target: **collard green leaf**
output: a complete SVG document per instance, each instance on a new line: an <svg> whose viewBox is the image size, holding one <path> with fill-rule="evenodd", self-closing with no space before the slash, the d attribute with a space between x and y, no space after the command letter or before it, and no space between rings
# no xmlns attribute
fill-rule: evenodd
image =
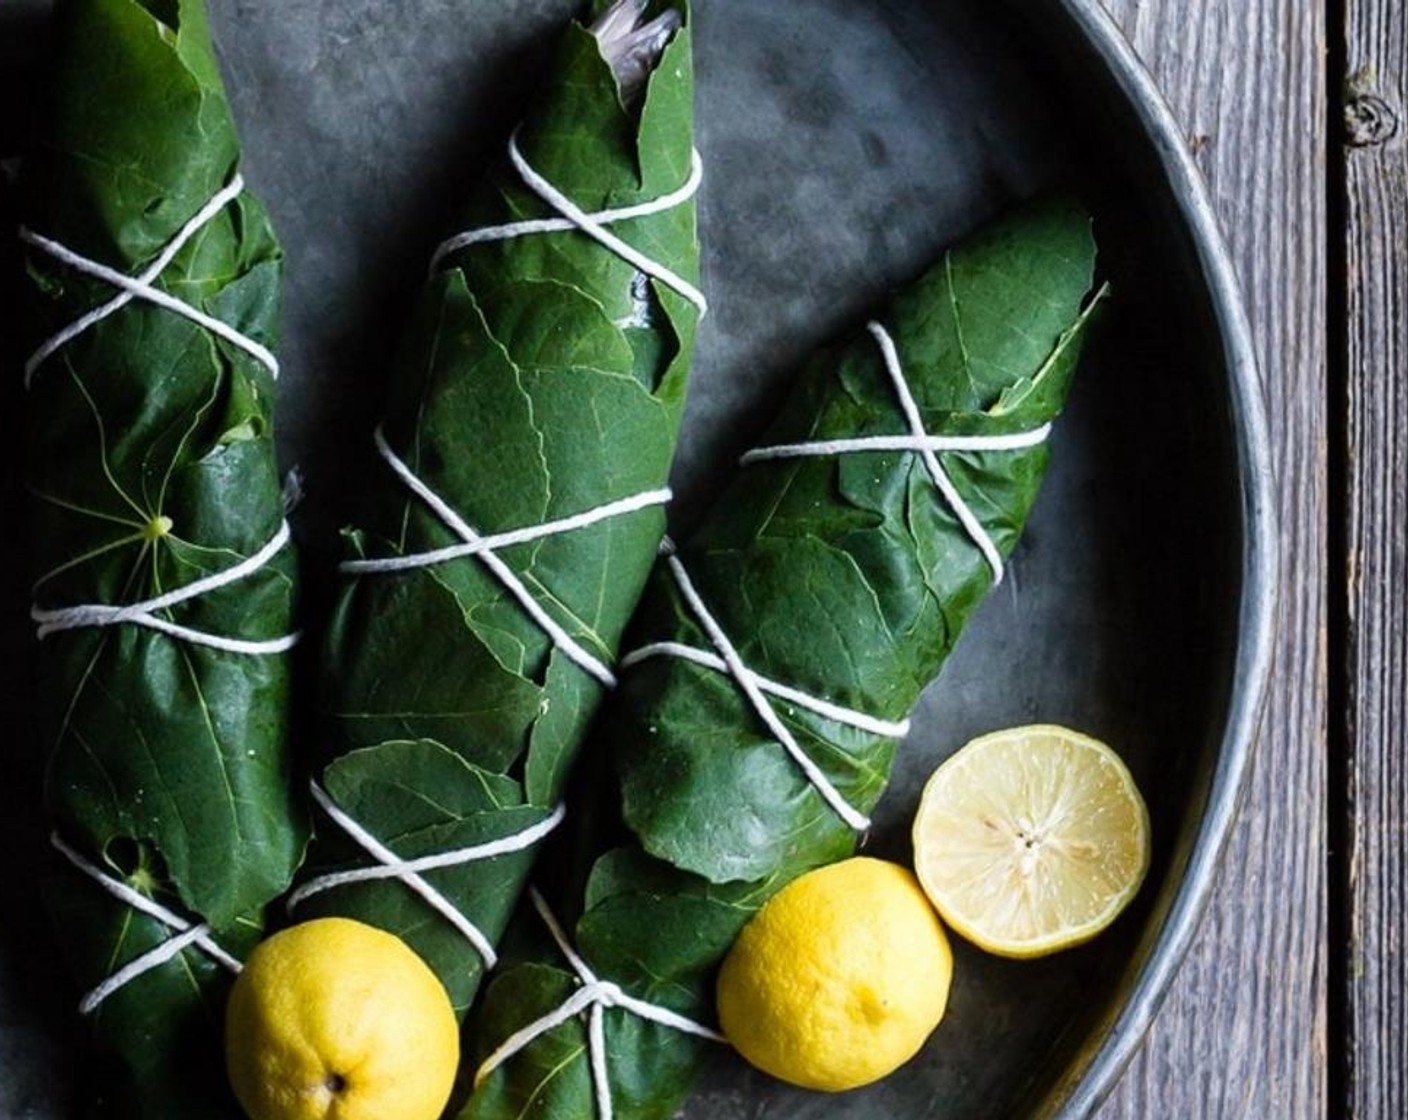
<svg viewBox="0 0 1408 1120"><path fill-rule="evenodd" d="M393 369L385 438L409 469L481 535L501 533L571 516L666 485L698 312L687 301L584 233L568 230L473 244L454 253L427 286ZM342 810L403 858L513 835L547 817L556 806L585 729L602 696L602 685L563 652L480 557L468 556L409 571L354 574L343 585L326 649L321 690L329 758L323 784ZM692 150L692 79L687 28L668 44L637 112L623 106L614 77L589 30L573 24L563 38L547 83L515 135L524 157L535 170L588 213L641 203L675 191L690 178ZM665 521L656 506L497 551L533 600L589 654L609 666L652 564ZM483 971L477 951L455 927L403 883L387 880L316 894L297 914L336 913L369 921L404 937L431 962L461 1011L468 1009ZM347 551L358 559L413 555L462 543L440 516L387 469L365 496ZM493 942L501 935L533 860L529 851L426 873L424 878ZM693 201L611 226L625 241L694 284L699 273ZM467 200L460 231L554 215L504 159ZM308 874L374 862L321 816ZM407 796L436 806L437 817L410 825L401 811ZM495 805L463 800L452 789L498 782Z"/></svg>
<svg viewBox="0 0 1408 1120"><path fill-rule="evenodd" d="M798 873L853 854L858 840L770 733L729 676L689 661L662 657L641 661L628 672L593 734L589 787L574 807L575 826L556 848L558 874L547 897L594 973L634 995L709 1024L714 972L751 913ZM842 456L764 461L743 468L679 555L700 594L749 667L764 677L876 718L901 721L935 675L994 577L987 563L912 452L869 452ZM1094 251L1087 215L1073 202L1057 200L1027 206L957 246L879 316L895 343L930 434L1016 433L1036 429L1059 415L1099 295L1091 297ZM801 370L792 395L761 445L908 433L874 338L859 333L816 354ZM582 1019L546 1033L484 1079L462 1110L461 1120L515 1120L526 1113L579 1118L597 1114ZM613 1107L617 1120L666 1120L681 1104L713 1043L612 1007L604 1012ZM468 1027L474 1063L571 994L574 975L535 912L521 908L501 967ZM1010 554L1037 494L1048 456L1040 445L1023 451L943 452L943 466L1004 556ZM888 782L897 743L777 699L772 706L805 751L852 806L868 812ZM712 648L664 564L652 575L628 645L670 641Z"/></svg>
<svg viewBox="0 0 1408 1120"><path fill-rule="evenodd" d="M303 849L306 828L290 790L286 727L288 656L224 652L125 624L52 633L39 646L37 703L48 762L45 800L57 834L107 874L215 931L216 939L238 957L258 936L263 906L287 887ZM257 553L278 531L284 517L272 439L273 377L249 355L184 317L139 299L90 327L37 368L29 395L26 451L37 603L43 607L137 603L222 571ZM137 275L234 174L240 153L199 0L59 0L54 112L45 147L24 169L28 227L122 273ZM123 1118L234 1114L222 1076L216 1026L228 974L192 947L113 994L93 1015L105 1073L97 1087L101 1107ZM246 192L219 212L158 277L157 287L269 347L276 339L281 261L278 246L259 202ZM135 912L57 856L50 897L62 946L84 991L173 934L165 925ZM287 547L256 574L160 612L168 621L229 638L278 639L292 630L295 560ZM32 346L112 297L115 290L33 248Z"/></svg>

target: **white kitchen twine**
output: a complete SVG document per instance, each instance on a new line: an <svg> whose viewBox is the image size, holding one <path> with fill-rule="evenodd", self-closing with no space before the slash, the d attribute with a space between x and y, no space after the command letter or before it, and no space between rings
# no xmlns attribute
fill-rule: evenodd
<svg viewBox="0 0 1408 1120"><path fill-rule="evenodd" d="M576 230L588 235L611 252L676 292L696 307L702 318L708 311L707 299L699 289L667 266L647 256L607 229L608 225L667 211L686 202L696 194L702 179L702 159L697 151L692 151L690 176L681 187L656 199L630 206L588 213L555 187L528 163L518 144L518 128L509 139L509 157L525 185L562 217L526 220L468 231L449 238L438 247L432 257L432 273L451 253L473 244L513 239L524 236Z"/></svg>
<svg viewBox="0 0 1408 1120"><path fill-rule="evenodd" d="M19 230L20 239L73 269L119 289L118 294L86 313L42 343L25 362L25 386L29 386L39 366L61 348L135 299L141 299L188 319L247 353L277 378L279 371L278 361L267 348L226 323L155 287L154 283L186 244L226 206L242 193L244 186L242 176L236 173L228 184L214 195L182 228L145 270L132 277L78 254L60 243L24 227Z"/></svg>
<svg viewBox="0 0 1408 1120"><path fill-rule="evenodd" d="M232 973L239 974L242 964L215 942L209 924L193 924L122 882L110 876L67 844L58 834L53 833L50 842L73 866L96 882L102 889L127 906L157 920L176 933L151 950L133 959L87 993L79 1003L80 1014L88 1015L97 1010L105 1000L134 980L158 967L188 947L195 946Z"/></svg>
<svg viewBox="0 0 1408 1120"><path fill-rule="evenodd" d="M518 529L480 537L474 541L431 551L395 557L345 561L339 566L342 571L354 574L371 574L418 569L469 556L478 555L587 527L612 518L669 502L672 495L669 489L663 488L641 493L610 502L578 514Z"/></svg>
<svg viewBox="0 0 1408 1120"><path fill-rule="evenodd" d="M315 780L310 785L312 796L332 821L366 852L379 862L379 866L331 873L319 876L302 885L290 895L286 908L291 912L305 900L324 891L360 882L394 878L413 891L455 927L473 946L489 969L497 964L497 955L491 942L475 924L423 878L420 873L484 860L528 849L550 834L565 818L565 806L559 805L547 818L517 833L491 841L404 861L337 805Z"/></svg>
<svg viewBox="0 0 1408 1120"><path fill-rule="evenodd" d="M896 722L878 719L867 714L843 707L771 680L753 671L752 676L760 691L837 723L879 736L898 739L906 736L910 728L910 720ZM622 657L620 667L625 669L652 658L664 656L685 660L727 675L730 671L727 662L717 654L671 640L646 644Z"/></svg>
<svg viewBox="0 0 1408 1120"><path fill-rule="evenodd" d="M740 461L743 465L766 460L835 455L860 452L909 451L920 455L932 480L973 542L979 549L993 572L995 585L1002 582L1004 563L996 544L958 491L937 458L937 451L1014 451L1039 445L1047 439L1051 428L1049 423L1029 432L992 436L932 436L926 432L917 404L907 383L894 341L880 322L872 321L866 326L876 341L911 432L910 436L884 436L778 445L755 449L745 454Z"/></svg>
<svg viewBox="0 0 1408 1120"><path fill-rule="evenodd" d="M138 625L193 644L234 653L256 655L276 654L292 648L300 638L297 633L266 640L250 640L231 638L183 626L158 617L155 612L173 607L244 579L266 566L290 542L290 529L286 520L271 539L259 551L236 565L154 598L123 606L92 604L55 608L42 608L36 604L31 607L31 617L38 625L37 636L42 639L53 633L76 629L128 624Z"/></svg>
<svg viewBox="0 0 1408 1120"><path fill-rule="evenodd" d="M481 536L446 502L418 477L390 446L379 425L373 436L378 451L400 480L435 513L450 530L460 537L465 546L399 559L394 566L388 561L347 561L342 566L344 571L371 570L392 571L412 567L426 567L451 558L446 551L477 555L565 656L608 688L615 688L617 678L609 667L587 650L547 613L513 571L489 546L495 538ZM510 543L583 527L608 518L669 501L669 490L658 490L607 503L595 509L535 528L515 530L505 535L514 538ZM361 567L369 563L388 565L377 570Z"/></svg>
<svg viewBox="0 0 1408 1120"><path fill-rule="evenodd" d="M870 819L848 803L817 764L800 746L790 731L778 716L766 696L761 678L745 665L736 648L706 605L683 565L674 553L671 543L667 541L662 549L666 563L682 596L725 664L727 671L734 679L763 723L802 770L808 780L828 804L852 829L862 832L869 828ZM808 698L811 704L822 704L826 702ZM849 713L853 724L859 713Z"/></svg>
<svg viewBox="0 0 1408 1120"><path fill-rule="evenodd" d="M588 1014L588 1050L595 1092L598 1120L613 1120L613 1109L605 1042L604 1011L614 1006L647 1020L712 1041L729 1044L724 1035L669 1009L631 996L614 982L600 979L573 947L562 927L536 888L530 888L530 895L534 906L582 985L559 1007L510 1035L479 1067L475 1075L476 1089L502 1064L542 1035L583 1013Z"/></svg>

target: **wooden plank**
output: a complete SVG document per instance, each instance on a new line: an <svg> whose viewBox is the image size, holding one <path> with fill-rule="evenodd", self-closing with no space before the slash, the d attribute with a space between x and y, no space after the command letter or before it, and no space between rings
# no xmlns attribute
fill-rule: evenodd
<svg viewBox="0 0 1408 1120"><path fill-rule="evenodd" d="M1408 588L1408 465L1402 433L1408 422L1408 385L1403 372L1408 352L1408 149L1403 138L1404 75L1408 60L1408 20L1398 0L1354 0L1346 5L1344 200L1346 271L1346 537L1347 675L1346 706L1348 878L1343 890L1349 955L1345 971L1345 1115L1361 1120L1408 1117L1408 857L1404 855L1408 832Z"/></svg>
<svg viewBox="0 0 1408 1120"><path fill-rule="evenodd" d="M1203 928L1145 1045L1100 1112L1100 1120L1131 1120L1183 1116L1212 1120L1319 1117L1326 1115L1326 928L1324 911L1327 684L1325 637L1327 559L1325 258L1325 5L1304 0L1105 0L1167 94L1206 175L1247 295L1267 398L1279 482L1283 603L1274 680L1248 796ZM1408 1115L1402 1109L1363 1115L1387 1118Z"/></svg>

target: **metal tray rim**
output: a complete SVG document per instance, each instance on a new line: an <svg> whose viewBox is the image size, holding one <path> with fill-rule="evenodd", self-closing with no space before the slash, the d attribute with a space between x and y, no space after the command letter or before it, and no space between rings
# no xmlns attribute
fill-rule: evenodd
<svg viewBox="0 0 1408 1120"><path fill-rule="evenodd" d="M1142 1043L1199 928L1246 789L1270 677L1272 638L1278 607L1278 547L1274 516L1274 478L1268 422L1251 329L1236 272L1202 176L1188 150L1174 114L1138 55L1099 0L1059 0L1060 6L1088 42L1143 124L1191 233L1222 337L1240 477L1243 541L1241 598L1232 696L1208 800L1186 870L1147 963L1103 1037L1085 1050L1038 1111L1057 1120L1085 1120L1094 1114Z"/></svg>

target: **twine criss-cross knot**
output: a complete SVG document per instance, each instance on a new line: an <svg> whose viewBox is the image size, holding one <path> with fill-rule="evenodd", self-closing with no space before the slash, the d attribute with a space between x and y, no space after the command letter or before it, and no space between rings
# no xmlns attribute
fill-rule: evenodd
<svg viewBox="0 0 1408 1120"><path fill-rule="evenodd" d="M528 849L549 835L565 818L565 807L560 805L545 819L513 834L490 841L408 860L400 857L334 802L330 795L316 781L309 784L313 798L333 822L370 856L377 861L377 865L320 875L303 884L290 895L287 905L290 912L307 899L328 890L363 882L394 879L406 886L455 927L476 950L488 969L497 965L497 955L492 943L473 921L422 877L421 873L490 859Z"/></svg>
<svg viewBox="0 0 1408 1120"><path fill-rule="evenodd" d="M172 959L185 949L194 946L233 974L241 972L242 964L214 941L212 928L207 923L193 923L109 875L54 833L50 843L78 870L98 884L103 890L127 906L160 922L175 933L160 944L123 965L83 996L79 1005L80 1014L92 1014L109 998L128 984Z"/></svg>
<svg viewBox="0 0 1408 1120"><path fill-rule="evenodd" d="M712 1041L728 1044L727 1038L717 1031L669 1009L632 996L614 982L600 978L573 947L563 928L536 888L530 888L531 901L581 984L563 1004L512 1034L481 1063L475 1074L476 1089L501 1065L542 1035L582 1014L587 1014L588 1050L596 1101L598 1120L612 1120L613 1112L605 1038L605 1010L615 1007L647 1020Z"/></svg>
<svg viewBox="0 0 1408 1120"><path fill-rule="evenodd" d="M343 571L354 573L395 572L429 567L465 556L476 556L566 657L609 689L614 687L617 680L610 666L588 650L547 612L513 569L497 555L496 548L572 531L641 509L666 504L671 496L669 489L652 490L607 503L577 515L492 536L481 536L460 514L413 472L391 447L380 426L373 436L379 454L404 485L434 513L460 539L463 544L412 555L375 560L351 560L339 565Z"/></svg>
<svg viewBox="0 0 1408 1120"><path fill-rule="evenodd" d="M700 290L669 267L641 252L607 228L611 225L668 211L685 203L695 196L702 181L703 165L697 149L691 152L691 174L679 188L660 197L624 207L591 212L585 211L531 166L521 151L516 128L509 141L508 150L510 161L526 186L560 216L555 218L528 219L466 231L441 242L432 257L431 266L432 273L454 252L471 245L514 239L525 236L577 231L595 240L606 249L680 295L699 310L701 318L708 312L708 301Z"/></svg>
<svg viewBox="0 0 1408 1120"><path fill-rule="evenodd" d="M41 343L25 362L25 384L28 388L36 371L52 355L89 329L123 308L137 298L188 319L240 349L266 368L273 378L279 375L279 364L268 348L227 323L156 287L155 283L187 243L244 191L243 177L237 173L177 233L145 270L133 277L79 254L56 241L22 226L19 231L20 239L73 269L118 289L118 294L78 318Z"/></svg>
<svg viewBox="0 0 1408 1120"><path fill-rule="evenodd" d="M995 542L959 492L937 457L938 452L989 451L1018 451L1039 445L1047 440L1052 427L1048 423L1028 432L981 436L933 436L925 430L919 408L906 379L896 345L884 326L875 320L866 325L881 351L882 359L911 434L903 436L875 436L768 446L747 452L739 461L744 465L768 460L896 451L919 453L929 476L993 572L995 585L1002 582L1005 565Z"/></svg>

